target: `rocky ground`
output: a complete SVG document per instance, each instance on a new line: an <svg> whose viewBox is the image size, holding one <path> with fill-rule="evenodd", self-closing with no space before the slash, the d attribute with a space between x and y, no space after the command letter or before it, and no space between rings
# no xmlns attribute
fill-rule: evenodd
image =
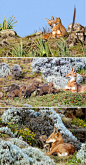
<svg viewBox="0 0 86 165"><path fill-rule="evenodd" d="M76 27L72 33L71 37L70 38L70 33L71 29L68 30L67 34L63 37L61 38L49 39L49 41L41 40L41 34L43 37L43 32L38 32L31 35L29 35L23 38L19 37L15 31L13 30L4 30L0 31L0 56L3 57L40 57L40 56L44 57L45 56L52 57L56 56L54 57L85 57L86 55L86 30L85 26L82 30L79 26L78 29L79 29L77 32L76 28L77 29ZM45 45L47 46L47 49L44 48L45 54L42 50L44 44ZM59 46L59 44L61 46L61 50ZM70 45L69 42L69 38L70 40ZM22 53L21 51L22 48ZM65 51L66 48L66 53Z"/></svg>

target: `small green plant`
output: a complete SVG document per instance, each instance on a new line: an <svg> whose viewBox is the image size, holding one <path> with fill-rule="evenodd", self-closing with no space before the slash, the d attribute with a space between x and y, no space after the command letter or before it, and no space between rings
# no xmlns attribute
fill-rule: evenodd
<svg viewBox="0 0 86 165"><path fill-rule="evenodd" d="M77 73L81 74L85 76L86 76L86 65L83 69L79 68L77 69Z"/></svg>
<svg viewBox="0 0 86 165"><path fill-rule="evenodd" d="M2 24L0 24L0 30L6 30L7 28L7 22L5 18L5 17L4 15L4 19Z"/></svg>
<svg viewBox="0 0 86 165"><path fill-rule="evenodd" d="M2 119L0 117L0 123L2 123Z"/></svg>
<svg viewBox="0 0 86 165"><path fill-rule="evenodd" d="M16 26L12 26L16 23L17 23L17 21L13 22L15 18L15 16L13 19L13 16L8 19L8 20L7 22L4 14L4 18L3 23L0 24L0 30L12 29L14 29L12 28Z"/></svg>
<svg viewBox="0 0 86 165"><path fill-rule="evenodd" d="M34 138L36 135L32 132L28 129L30 128L25 128L24 126L20 127L19 126L17 123L13 124L8 123L8 126L14 134L15 133L17 132L17 136L18 135L22 136L23 140L27 141L30 145L33 145L34 143Z"/></svg>
<svg viewBox="0 0 86 165"><path fill-rule="evenodd" d="M75 155L73 158L69 159L67 164L65 165L71 165L75 164L76 165L81 164L81 161L79 159L78 161Z"/></svg>
<svg viewBox="0 0 86 165"><path fill-rule="evenodd" d="M23 48L23 44L21 39L19 44L18 42L18 45L17 45L13 47L12 48L12 53L11 53L14 58L14 56L17 57L26 57L28 55L30 51L30 47L28 47L28 50L26 45L26 49Z"/></svg>
<svg viewBox="0 0 86 165"><path fill-rule="evenodd" d="M58 50L55 50L55 56L67 56L65 55L70 56L69 52L69 48L68 50L66 42L63 38L60 38L57 43L57 45L59 49L60 50L56 49Z"/></svg>
<svg viewBox="0 0 86 165"><path fill-rule="evenodd" d="M24 54L23 50L22 41L19 42L21 43L16 46L12 48L12 56L19 57L23 57Z"/></svg>
<svg viewBox="0 0 86 165"><path fill-rule="evenodd" d="M83 56L86 56L86 49L84 44L78 39L79 44L80 43L83 54Z"/></svg>
<svg viewBox="0 0 86 165"><path fill-rule="evenodd" d="M53 55L50 53L52 53L50 48L50 44L49 46L48 41L45 42L42 38L42 36L38 39L37 39L34 41L37 48L38 49L36 49L33 51L32 52L33 56L48 57ZM48 40L49 40L49 39L48 38Z"/></svg>
<svg viewBox="0 0 86 165"><path fill-rule="evenodd" d="M34 76L42 76L42 73L39 71L38 73L34 72Z"/></svg>
<svg viewBox="0 0 86 165"><path fill-rule="evenodd" d="M77 118L73 118L75 119L71 120L71 124L72 124L79 126L83 126L81 127L86 128L86 125L85 120L84 120Z"/></svg>
<svg viewBox="0 0 86 165"><path fill-rule="evenodd" d="M19 132L20 132L20 134L25 141L26 141L31 145L33 145L34 138L36 135L32 132L31 134L31 130L30 132L29 128L26 128L22 127Z"/></svg>
<svg viewBox="0 0 86 165"><path fill-rule="evenodd" d="M5 107L5 103L1 103L1 107Z"/></svg>
<svg viewBox="0 0 86 165"><path fill-rule="evenodd" d="M16 26L12 26L16 23L17 23L17 21L13 22L16 18L14 17L13 19L13 16L9 18L7 23L8 27L7 25L8 29L14 29L12 28Z"/></svg>

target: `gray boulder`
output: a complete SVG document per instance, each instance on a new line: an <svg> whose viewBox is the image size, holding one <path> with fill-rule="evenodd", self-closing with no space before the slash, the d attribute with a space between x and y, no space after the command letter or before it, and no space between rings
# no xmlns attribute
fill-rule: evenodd
<svg viewBox="0 0 86 165"><path fill-rule="evenodd" d="M9 65L5 63L1 63L0 66L0 77L7 77L10 73L10 66Z"/></svg>
<svg viewBox="0 0 86 165"><path fill-rule="evenodd" d="M74 32L75 31L79 31L82 30L83 32L84 28L84 27L78 23L75 23L73 27ZM72 23L68 25L68 29L67 32L71 32L72 24Z"/></svg>
<svg viewBox="0 0 86 165"><path fill-rule="evenodd" d="M20 77L22 73L22 71L21 67L17 64L15 64L12 69L12 74L16 77Z"/></svg>

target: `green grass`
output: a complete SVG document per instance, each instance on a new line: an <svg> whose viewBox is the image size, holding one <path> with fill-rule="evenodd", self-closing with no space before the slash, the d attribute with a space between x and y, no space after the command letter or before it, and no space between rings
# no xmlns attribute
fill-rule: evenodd
<svg viewBox="0 0 86 165"><path fill-rule="evenodd" d="M60 157L51 155L50 158L53 159L56 164L57 165L57 164L60 165L81 165L81 161L79 160L77 160L76 155L77 152L76 152L72 155L71 155L64 157Z"/></svg>
<svg viewBox="0 0 86 165"><path fill-rule="evenodd" d="M17 21L13 22L15 18L15 16L13 19L13 16L8 19L8 20L7 22L4 14L4 16L3 23L0 23L0 31L3 30L10 29L14 29L12 28L16 26L12 26L16 23L17 23Z"/></svg>
<svg viewBox="0 0 86 165"><path fill-rule="evenodd" d="M82 107L86 106L86 95L84 93L80 94L75 94L74 92L74 94L68 91L68 92L63 91L59 91L58 93L54 95L55 94L49 94L41 96L33 96L29 98L26 99L24 98L21 99L17 97L15 97L13 101L9 99L8 98L6 102L14 106L24 107L22 106L26 103L32 105L32 107L65 107L63 106L72 107L78 107L78 106Z"/></svg>

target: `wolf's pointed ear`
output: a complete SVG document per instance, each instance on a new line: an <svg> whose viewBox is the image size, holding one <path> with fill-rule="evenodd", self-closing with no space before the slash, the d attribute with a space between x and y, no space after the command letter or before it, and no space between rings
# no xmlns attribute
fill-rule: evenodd
<svg viewBox="0 0 86 165"><path fill-rule="evenodd" d="M46 18L47 22L49 22L49 19Z"/></svg>
<svg viewBox="0 0 86 165"><path fill-rule="evenodd" d="M56 127L54 127L54 133L58 133L58 131Z"/></svg>
<svg viewBox="0 0 86 165"><path fill-rule="evenodd" d="M71 71L73 71L73 67L71 67Z"/></svg>
<svg viewBox="0 0 86 165"><path fill-rule="evenodd" d="M76 68L74 68L74 72L76 73Z"/></svg>
<svg viewBox="0 0 86 165"><path fill-rule="evenodd" d="M52 15L51 20L54 20L54 17Z"/></svg>

